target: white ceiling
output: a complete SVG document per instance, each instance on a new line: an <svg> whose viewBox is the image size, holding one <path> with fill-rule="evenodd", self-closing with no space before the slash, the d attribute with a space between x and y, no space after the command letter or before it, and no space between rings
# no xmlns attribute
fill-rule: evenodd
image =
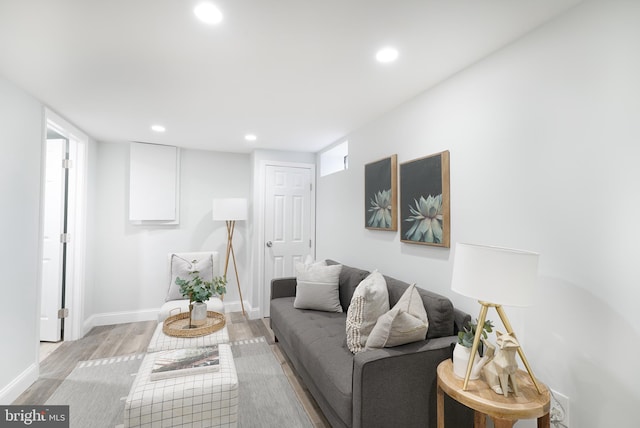
<svg viewBox="0 0 640 428"><path fill-rule="evenodd" d="M516 39L582 0L212 0L225 16L219 26L208 26L196 20L192 11L197 0L0 0L0 75L17 84L97 140L109 142L141 141L223 151L248 152L255 148L306 151L318 151L371 120ZM385 65L375 62L375 51L384 45L394 45L401 52L397 62ZM168 129L163 135L152 132L149 127L158 122ZM252 144L243 140L246 133L255 133L259 139Z"/></svg>

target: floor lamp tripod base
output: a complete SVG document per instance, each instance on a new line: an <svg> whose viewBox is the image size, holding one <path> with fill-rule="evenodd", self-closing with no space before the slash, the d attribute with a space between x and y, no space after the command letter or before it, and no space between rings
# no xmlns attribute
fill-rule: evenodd
<svg viewBox="0 0 640 428"><path fill-rule="evenodd" d="M470 355L476 355L479 345L480 339L482 335L482 327L486 321L486 317L489 307L494 307L496 310L507 332L515 336L513 329L501 305L479 301L481 308L478 320L478 325ZM533 374L532 370L521 347L518 347L517 351L538 393L542 393L539 385ZM474 358L470 358L467 368L463 386L463 390L467 390L467 388L473 366Z"/></svg>
<svg viewBox="0 0 640 428"><path fill-rule="evenodd" d="M242 311L243 316L246 316L241 289L237 268L235 255L233 247L233 237L235 225L235 220L228 220L226 222L228 238L226 252L225 264L224 275L225 280L227 279L227 275L229 260L231 258L233 259L233 263L238 289Z"/></svg>

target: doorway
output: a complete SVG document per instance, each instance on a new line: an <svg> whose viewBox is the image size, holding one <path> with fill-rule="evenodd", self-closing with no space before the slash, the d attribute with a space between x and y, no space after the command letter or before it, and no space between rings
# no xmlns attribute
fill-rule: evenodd
<svg viewBox="0 0 640 428"><path fill-rule="evenodd" d="M262 287L262 317L269 317L270 284L272 279L278 277L295 276L295 263L302 262L308 255L315 257L315 166L307 164L268 164L263 167L264 175L262 229L264 233L262 257L264 261Z"/></svg>
<svg viewBox="0 0 640 428"><path fill-rule="evenodd" d="M55 130L52 126L47 126L45 158L44 214L43 223L42 252L41 296L40 341L57 342L63 338L64 322L63 314L65 306L65 297L67 212L68 202L68 170L69 140Z"/></svg>
<svg viewBox="0 0 640 428"><path fill-rule="evenodd" d="M82 329L85 261L86 175L88 137L56 114L46 108L45 113L46 122L43 149L45 159L43 163L42 226L41 230L42 258L40 277L40 340L46 342L58 342L62 340L76 340L83 336Z"/></svg>

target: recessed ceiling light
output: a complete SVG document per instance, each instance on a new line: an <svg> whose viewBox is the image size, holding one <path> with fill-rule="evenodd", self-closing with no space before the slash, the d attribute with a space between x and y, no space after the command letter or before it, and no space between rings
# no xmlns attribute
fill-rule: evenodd
<svg viewBox="0 0 640 428"><path fill-rule="evenodd" d="M215 6L212 3L206 2L199 3L194 9L194 12L198 19L202 21L207 24L213 25L217 24L221 22L223 17L221 11Z"/></svg>
<svg viewBox="0 0 640 428"><path fill-rule="evenodd" d="M246 141L255 141L257 140L257 136L253 134L246 134L244 138L245 138Z"/></svg>
<svg viewBox="0 0 640 428"><path fill-rule="evenodd" d="M398 52L395 48L391 47L385 47L381 49L376 53L376 61L383 63L389 63L395 61L398 57Z"/></svg>
<svg viewBox="0 0 640 428"><path fill-rule="evenodd" d="M153 131L158 132L165 132L166 130L166 128L164 126L160 125L152 125L151 128Z"/></svg>

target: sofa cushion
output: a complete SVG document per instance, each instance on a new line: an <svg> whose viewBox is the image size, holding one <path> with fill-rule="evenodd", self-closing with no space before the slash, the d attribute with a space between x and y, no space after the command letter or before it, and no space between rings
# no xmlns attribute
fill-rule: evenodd
<svg viewBox="0 0 640 428"><path fill-rule="evenodd" d="M368 338L379 317L384 314L389 310L389 302L386 282L383 276L377 270L373 272L358 285L354 293L347 313L346 326L347 346L353 354L363 351Z"/></svg>
<svg viewBox="0 0 640 428"><path fill-rule="evenodd" d="M296 296L294 303L294 307L300 309L311 309L332 312L343 312L339 297L339 279L342 266L338 265L329 266L318 264L308 264L298 263L296 266L296 277L297 281Z"/></svg>
<svg viewBox="0 0 640 428"><path fill-rule="evenodd" d="M368 349L397 346L426 339L428 324L427 315L421 298L415 285L411 285L392 309L380 317L374 327L366 343L366 348Z"/></svg>
<svg viewBox="0 0 640 428"><path fill-rule="evenodd" d="M343 266L340 274L339 287L340 302L343 309L346 313L350 304L354 291L363 279L364 280L369 274L369 272L361 269L351 267L346 265L341 265ZM333 260L326 260L327 265L335 265L340 263Z"/></svg>
<svg viewBox="0 0 640 428"><path fill-rule="evenodd" d="M270 315L273 323L278 326L278 340L285 346L291 350L295 357L292 361L297 361L301 364L325 399L346 425L350 425L352 418L352 393L353 355L346 346L345 321L346 317L345 313L337 313L295 309L293 305L293 296L271 300Z"/></svg>
<svg viewBox="0 0 640 428"><path fill-rule="evenodd" d="M340 319L334 318L329 321L316 318L316 322L324 324L323 328L317 331L317 335L309 335L303 348L299 355L308 372L313 378L317 388L323 394L324 398L343 421L348 422L352 421L352 388L353 366L353 355L346 346L346 339L344 326L345 315L343 312Z"/></svg>
<svg viewBox="0 0 640 428"><path fill-rule="evenodd" d="M441 295L424 289L419 286L416 288L422 299L429 323L427 338L433 338L444 337L454 335L454 321L455 317L453 304L448 298ZM391 277L385 276L387 287L389 294L389 303L392 308L395 305L406 290L409 284Z"/></svg>

